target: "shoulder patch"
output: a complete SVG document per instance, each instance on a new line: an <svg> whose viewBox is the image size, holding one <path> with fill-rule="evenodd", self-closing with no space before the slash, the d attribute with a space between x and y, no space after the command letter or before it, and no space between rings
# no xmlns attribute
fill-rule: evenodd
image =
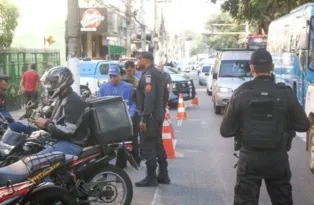
<svg viewBox="0 0 314 205"><path fill-rule="evenodd" d="M151 90L151 85L149 84L148 83L145 87L145 91L148 92L152 91Z"/></svg>
<svg viewBox="0 0 314 205"><path fill-rule="evenodd" d="M145 78L145 82L147 83L151 83L151 75L146 75Z"/></svg>

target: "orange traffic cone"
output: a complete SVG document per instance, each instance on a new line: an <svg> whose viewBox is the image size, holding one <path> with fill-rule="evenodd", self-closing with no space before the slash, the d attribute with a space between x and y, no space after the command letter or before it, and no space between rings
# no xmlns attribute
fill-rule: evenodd
<svg viewBox="0 0 314 205"><path fill-rule="evenodd" d="M174 147L171 135L171 133L168 121L169 120L165 119L163 124L162 133L163 145L166 152L167 158L175 158L175 154Z"/></svg>
<svg viewBox="0 0 314 205"><path fill-rule="evenodd" d="M171 121L172 120L168 119L169 126L171 134L172 139L175 139L174 131L172 125Z"/></svg>
<svg viewBox="0 0 314 205"><path fill-rule="evenodd" d="M185 110L185 108L182 94L180 93L179 93L178 108L177 119L180 120L185 120L187 117Z"/></svg>
<svg viewBox="0 0 314 205"><path fill-rule="evenodd" d="M168 104L166 107L166 116L169 120L170 118L170 114Z"/></svg>
<svg viewBox="0 0 314 205"><path fill-rule="evenodd" d="M195 91L195 96L193 100L192 98L192 104L191 102L192 106L198 106L199 105L198 96L197 98L197 94Z"/></svg>

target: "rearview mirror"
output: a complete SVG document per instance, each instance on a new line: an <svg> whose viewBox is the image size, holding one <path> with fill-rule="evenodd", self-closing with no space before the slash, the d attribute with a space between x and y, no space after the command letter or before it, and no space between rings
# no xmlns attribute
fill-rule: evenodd
<svg viewBox="0 0 314 205"><path fill-rule="evenodd" d="M213 79L216 79L217 81L217 73L213 73Z"/></svg>
<svg viewBox="0 0 314 205"><path fill-rule="evenodd" d="M308 50L309 44L309 33L305 31L301 33L300 36L299 43L301 51L302 50Z"/></svg>

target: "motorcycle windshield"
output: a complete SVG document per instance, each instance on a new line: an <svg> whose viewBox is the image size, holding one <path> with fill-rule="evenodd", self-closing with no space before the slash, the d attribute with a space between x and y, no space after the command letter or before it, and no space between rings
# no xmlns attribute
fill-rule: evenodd
<svg viewBox="0 0 314 205"><path fill-rule="evenodd" d="M24 142L27 136L26 134L22 134L17 132L15 132L8 128L6 132L4 134L1 140L1 142L11 146L13 146L21 143Z"/></svg>

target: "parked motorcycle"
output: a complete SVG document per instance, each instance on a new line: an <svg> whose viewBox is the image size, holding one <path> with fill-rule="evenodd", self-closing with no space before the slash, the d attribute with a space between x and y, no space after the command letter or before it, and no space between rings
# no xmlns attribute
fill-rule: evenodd
<svg viewBox="0 0 314 205"><path fill-rule="evenodd" d="M70 195L76 197L79 204L86 204L92 202L105 203L111 203L125 205L129 205L133 197L133 187L130 178L124 170L108 163L115 158L117 149L124 149L130 163L134 168L138 169L136 163L131 155L122 144L112 144L103 146L98 145L85 148L79 156L66 155L60 152L54 152L47 154L38 154L27 157L6 167L0 168L0 185L5 185L10 188L8 195L17 195L24 194L26 190L25 186L31 189L44 181L48 176L54 184L64 188L69 191ZM0 194L2 189L6 189L0 187Z"/></svg>
<svg viewBox="0 0 314 205"><path fill-rule="evenodd" d="M0 168L0 203L4 205L13 205L17 204L24 205L51 205L55 204L72 205L77 204L75 196L71 196L71 193L66 188L48 183L40 183L41 180L46 177L52 172L58 168L61 164L65 162L65 155L62 153L51 153L50 155L42 156L36 156L25 158L7 167Z"/></svg>
<svg viewBox="0 0 314 205"><path fill-rule="evenodd" d="M15 132L8 127L8 120L0 114L0 133L2 137L0 141L0 167L6 166L14 162L18 161L21 157L36 153L37 152L29 153L25 153L22 148L24 144L26 139L30 136L24 133ZM54 101L50 101L43 104L39 104L29 101L26 106L26 110L24 115L20 117L20 120L27 119L27 120L31 126L34 126L34 120L39 117L44 118L48 118L51 116L54 105ZM36 135L36 132L30 135Z"/></svg>

